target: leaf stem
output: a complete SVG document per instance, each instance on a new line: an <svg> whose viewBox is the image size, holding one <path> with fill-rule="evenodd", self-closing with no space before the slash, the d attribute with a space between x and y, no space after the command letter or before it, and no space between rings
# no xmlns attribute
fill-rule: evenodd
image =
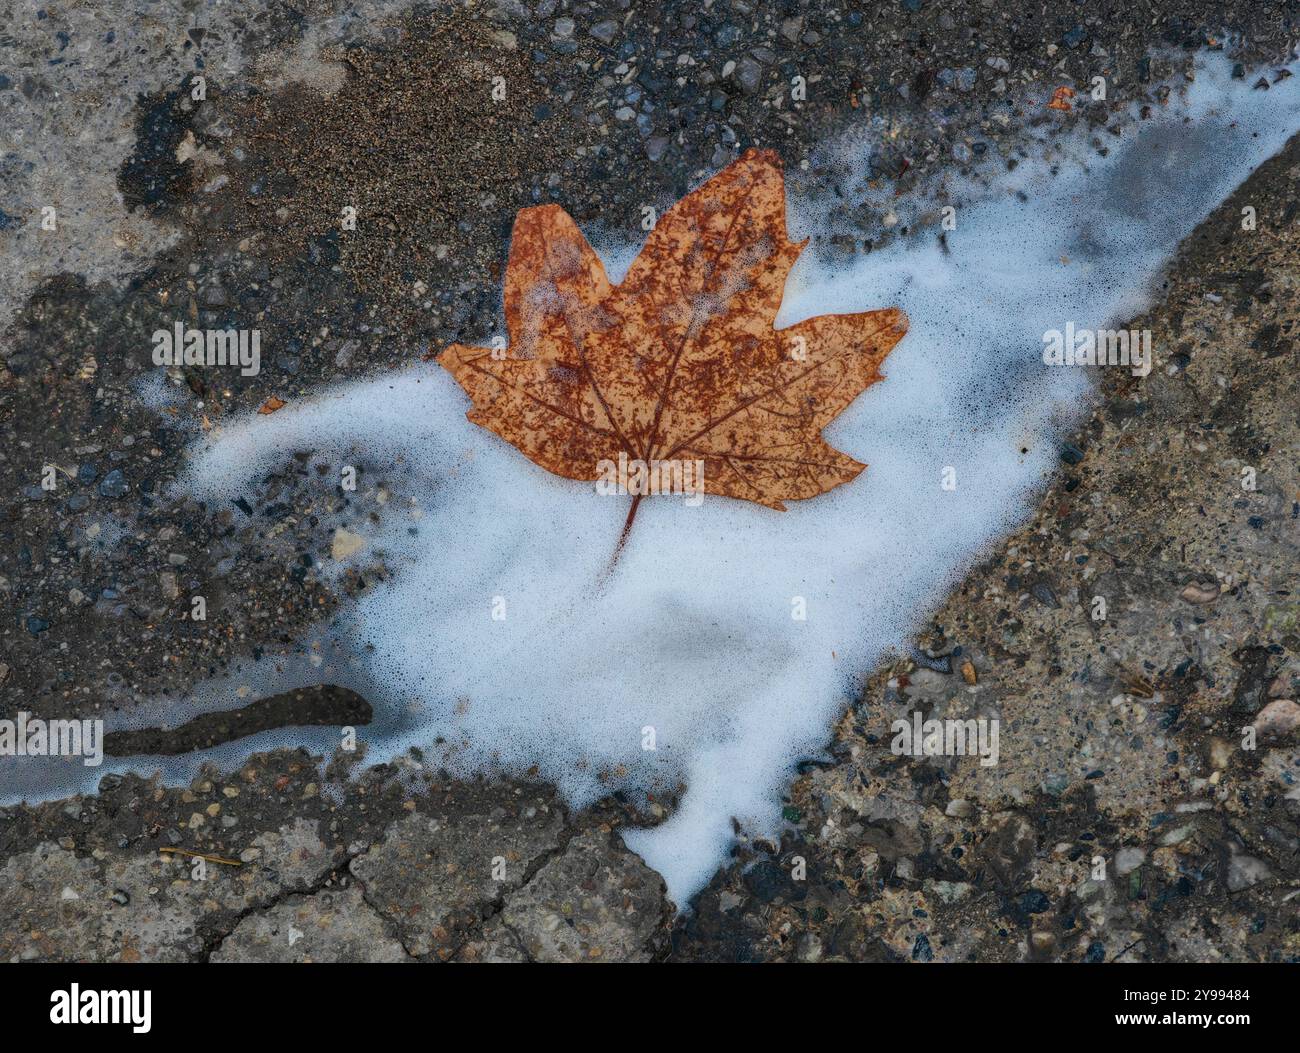
<svg viewBox="0 0 1300 1053"><path fill-rule="evenodd" d="M614 551L606 570L606 577L613 573L629 535L640 503L643 495L634 495L630 508Z"/></svg>

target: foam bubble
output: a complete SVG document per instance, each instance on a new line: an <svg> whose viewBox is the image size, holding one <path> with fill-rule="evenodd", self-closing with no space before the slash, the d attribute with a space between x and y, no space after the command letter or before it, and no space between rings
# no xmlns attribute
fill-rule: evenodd
<svg viewBox="0 0 1300 1053"><path fill-rule="evenodd" d="M780 826L780 790L799 760L822 751L832 724L878 659L907 640L976 559L1027 516L1056 461L1057 437L1085 403L1093 380L1084 369L1050 369L1041 363L1043 333L1067 323L1096 328L1119 323L1148 301L1154 280L1182 237L1300 126L1300 78L1257 92L1229 79L1226 62L1206 61L1185 100L1116 140L1103 159L1080 137L1057 147L1054 162L1026 163L970 191L944 250L932 231L836 266L804 255L790 281L778 325L823 313L900 305L912 319L910 332L885 363L886 380L866 391L827 431L828 440L870 467L857 481L782 512L712 496L696 509L675 496L645 501L614 577L600 584L627 509L625 502L544 472L499 438L466 422L467 398L449 376L432 364L337 387L268 417L250 416L197 447L183 486L194 496L225 499L306 448L341 462L361 448L373 462L402 463L423 510L414 537L410 519L395 511L375 531L391 552L391 576L352 604L331 631L360 661L356 682L376 707L377 723L367 732L371 761L394 756L415 744L458 773L538 770L578 806L618 787L655 793L686 784L676 812L659 827L624 832L624 841L665 877L674 902L683 907L727 856L735 818L753 835L769 835ZM793 208L796 232L814 232L818 219ZM792 598L804 597L807 621L792 620ZM939 486L945 466L956 469L956 491Z"/></svg>

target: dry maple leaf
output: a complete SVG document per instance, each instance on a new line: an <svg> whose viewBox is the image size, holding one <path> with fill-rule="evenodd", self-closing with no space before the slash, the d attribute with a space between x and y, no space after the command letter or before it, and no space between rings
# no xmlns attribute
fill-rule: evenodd
<svg viewBox="0 0 1300 1053"><path fill-rule="evenodd" d="M1072 106L1068 100L1075 97L1076 93L1073 89L1067 86L1060 86L1054 90L1052 98L1047 105L1053 109L1068 112L1072 111Z"/></svg>
<svg viewBox="0 0 1300 1053"><path fill-rule="evenodd" d="M820 432L866 388L882 378L877 367L906 331L906 317L897 309L815 317L778 331L773 327L790 269L806 244L787 239L783 174L774 152L751 150L669 210L658 222L620 285L610 284L603 265L569 216L556 204L527 208L517 215L506 271L504 305L510 344L504 352L456 344L436 358L458 381L475 404L467 418L509 442L540 467L571 480L600 479L602 462L703 462L703 492L748 500L782 511L786 500L813 497L854 479L866 466L826 444ZM634 495L619 545L623 546L641 498Z"/></svg>

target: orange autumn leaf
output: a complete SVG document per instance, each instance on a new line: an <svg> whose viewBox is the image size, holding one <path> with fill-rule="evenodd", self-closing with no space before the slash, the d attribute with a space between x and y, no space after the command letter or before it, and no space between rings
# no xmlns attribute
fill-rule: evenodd
<svg viewBox="0 0 1300 1053"><path fill-rule="evenodd" d="M454 344L436 356L474 402L468 419L500 436L541 467L565 478L590 481L601 477L602 462L702 462L704 493L755 502L782 511L786 500L810 498L855 479L866 466L830 446L820 434L864 389L882 378L878 366L906 331L906 317L897 309L815 317L778 331L774 327L789 271L805 245L787 238L783 175L773 152L751 150L663 214L620 285L611 285L602 263L569 216L555 204L523 209L516 218L505 278L504 306L510 345L504 351ZM634 495L628 528L642 495Z"/></svg>
<svg viewBox="0 0 1300 1053"><path fill-rule="evenodd" d="M286 401L274 396L269 396L259 408L257 412L264 415L274 413L286 405Z"/></svg>
<svg viewBox="0 0 1300 1053"><path fill-rule="evenodd" d="M1068 112L1072 110L1072 106L1068 100L1074 97L1076 94L1075 90L1067 86L1060 86L1054 90L1052 98L1048 104L1048 108Z"/></svg>

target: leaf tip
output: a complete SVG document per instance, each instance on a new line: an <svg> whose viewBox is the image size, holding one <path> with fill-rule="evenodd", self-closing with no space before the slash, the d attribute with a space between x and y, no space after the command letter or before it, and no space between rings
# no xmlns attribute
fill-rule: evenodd
<svg viewBox="0 0 1300 1053"><path fill-rule="evenodd" d="M739 159L741 163L758 164L774 168L779 172L784 168L779 154L774 149L751 147L746 149Z"/></svg>
<svg viewBox="0 0 1300 1053"><path fill-rule="evenodd" d="M520 209L516 215L512 230L516 237L521 230L533 228L541 230L558 224L577 228L573 219L561 205L554 203L546 203Z"/></svg>

